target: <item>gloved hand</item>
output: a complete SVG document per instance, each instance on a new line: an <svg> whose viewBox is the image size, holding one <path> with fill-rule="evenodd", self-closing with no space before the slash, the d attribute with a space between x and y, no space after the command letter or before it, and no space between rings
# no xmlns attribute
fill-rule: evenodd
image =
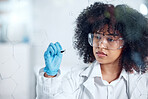
<svg viewBox="0 0 148 99"><path fill-rule="evenodd" d="M44 69L44 72L48 73L47 74L47 75L54 76L57 74L61 63L62 57L63 55L61 53L62 48L59 42L54 43L56 44L50 43L50 44L44 54L45 63L46 65Z"/></svg>

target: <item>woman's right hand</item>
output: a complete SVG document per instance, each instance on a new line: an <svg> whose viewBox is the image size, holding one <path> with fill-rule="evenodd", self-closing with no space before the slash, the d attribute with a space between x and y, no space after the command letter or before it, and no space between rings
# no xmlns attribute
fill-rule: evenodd
<svg viewBox="0 0 148 99"><path fill-rule="evenodd" d="M44 54L45 64L46 65L44 69L44 73L45 71L47 75L52 76L58 75L57 74L62 60L62 56L64 55L61 54L62 48L59 42L54 43L56 44L50 43L47 49Z"/></svg>

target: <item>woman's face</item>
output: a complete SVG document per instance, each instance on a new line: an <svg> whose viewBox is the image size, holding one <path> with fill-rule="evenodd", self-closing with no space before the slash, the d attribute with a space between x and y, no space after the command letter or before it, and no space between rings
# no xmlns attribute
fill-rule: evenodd
<svg viewBox="0 0 148 99"><path fill-rule="evenodd" d="M106 41L108 40L104 39L103 39L101 43L99 42L98 41L99 45L98 47L93 47L93 53L97 61L101 64L108 64L112 63L119 62L119 58L120 58L122 52L122 48L118 49L113 49L115 50L111 49L107 49L106 47L107 45ZM104 25L102 29L99 30L99 34L103 35L112 34L114 33L112 29L113 28L108 28L108 25Z"/></svg>

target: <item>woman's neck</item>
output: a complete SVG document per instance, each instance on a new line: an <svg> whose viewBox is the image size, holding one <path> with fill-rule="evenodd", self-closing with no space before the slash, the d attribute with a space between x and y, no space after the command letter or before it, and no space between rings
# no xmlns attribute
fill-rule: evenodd
<svg viewBox="0 0 148 99"><path fill-rule="evenodd" d="M110 83L118 78L121 72L122 68L123 67L118 65L120 64L114 63L110 64L101 64L101 71L103 79L104 80L105 80Z"/></svg>
<svg viewBox="0 0 148 99"><path fill-rule="evenodd" d="M120 72L121 72L122 68L122 67L118 65L120 64L101 64L101 70L102 74L116 74Z"/></svg>

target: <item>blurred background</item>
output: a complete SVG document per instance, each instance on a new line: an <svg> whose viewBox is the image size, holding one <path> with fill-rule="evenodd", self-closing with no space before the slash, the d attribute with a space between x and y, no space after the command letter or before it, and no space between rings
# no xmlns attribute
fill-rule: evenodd
<svg viewBox="0 0 148 99"><path fill-rule="evenodd" d="M84 66L87 64L84 64L77 54L77 53L73 48L73 39L75 24L75 20L82 10L91 4L97 1L102 1L100 2L115 4L115 5L120 4L126 4L137 10L145 16L148 17L148 1L146 0L89 0L0 0L0 99L35 99L36 94L35 89L36 91L36 78L38 74L38 70L45 66L43 56L46 49L51 42L55 43L56 41L60 42L62 46L66 51L63 55L63 61L62 59L61 70L64 75L70 68Z"/></svg>

